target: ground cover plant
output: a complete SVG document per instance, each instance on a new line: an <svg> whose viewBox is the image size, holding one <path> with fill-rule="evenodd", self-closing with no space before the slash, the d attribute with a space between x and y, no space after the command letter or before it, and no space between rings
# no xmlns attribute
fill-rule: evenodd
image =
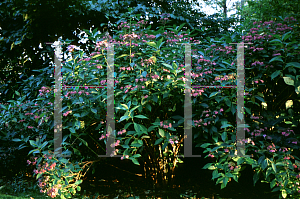
<svg viewBox="0 0 300 199"><path fill-rule="evenodd" d="M208 156L217 161L204 167L213 170L213 176L223 189L232 178L237 181L244 164L251 164L256 170L254 177L255 182L263 175L273 188L277 182L281 185L276 189L281 191L283 197L297 194L299 188L298 157L294 155L297 148L297 134L286 125L284 131L280 128L284 125L278 122L283 119L292 119L292 124L297 125L299 117L296 112L288 111L290 116L275 118L267 112L259 109L260 105L255 100L265 102L269 105L270 99L263 95L265 90L276 90L271 83L279 80L282 76L292 78L282 82L293 87L295 104L298 98L299 78L297 71L299 54L297 40L292 31L288 32L294 22L291 18L285 18L287 25L282 27L272 22L259 22L259 27L267 27L263 30L250 29L252 36L226 35L222 38L213 40L209 38L200 45L192 48L192 73L193 85L209 85L219 83L223 85L237 84L229 80L227 74L236 72L236 51L234 46L229 43L251 40L256 44L248 47L245 51L256 55L249 58L245 52L246 79L245 118L249 132L253 130L253 138L245 140L248 154L254 154L254 158L231 158L227 155L235 152L235 138L236 90L208 89L191 89L193 106L193 131L194 144L207 148ZM184 73L184 45L175 45L176 42L189 43L197 42L189 31L181 32L180 27L162 28L157 31L150 31L149 28L141 29L147 22L136 20L120 20L119 25L118 37L113 38L109 36L97 35L97 28L91 33L87 31L90 40L95 41L94 52L77 51L73 45L63 49L73 54L63 65L62 72L67 85L105 85L107 70L107 44L111 42L119 42L122 46L115 45L115 109L116 131L115 154L123 154L122 159L129 159L135 164L145 167L145 177L165 188L172 179L173 172L180 159L176 157L183 145L183 129L184 117L183 112L185 80ZM35 155L26 162L35 167L34 174L39 181L40 191L51 196L72 197L80 188L86 167L100 160L96 157L105 147L107 135L105 126L107 95L106 89L78 89L74 92L63 88L63 146L67 153L72 153L72 159L54 157L48 152L52 150L53 136L53 88L42 87L36 102L23 103L26 98L20 96L17 101L11 100L9 105L1 105L5 136L1 140L11 140L16 142L19 149L29 145L35 148L28 153ZM263 115L268 121L258 120L265 125L258 131L264 131L263 135L255 132L256 126L253 120L253 112L255 117ZM254 32L264 33L278 27L278 32L265 37ZM279 45L279 50L284 44L286 48L283 60L276 50ZM274 126L282 131L270 130ZM85 152L88 147L93 152ZM98 146L91 145L98 142Z"/></svg>

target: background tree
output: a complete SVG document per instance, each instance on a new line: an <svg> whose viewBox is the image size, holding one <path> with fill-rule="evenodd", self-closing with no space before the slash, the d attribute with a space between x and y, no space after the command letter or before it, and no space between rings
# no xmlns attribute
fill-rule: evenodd
<svg viewBox="0 0 300 199"><path fill-rule="evenodd" d="M54 42L61 36L75 41L71 44L77 44L79 39L75 36L80 33L80 29L89 29L92 25L99 26L101 31L108 30L111 35L116 27L115 23L119 20L120 13L125 13L128 7L133 8L133 13L140 13L145 17L152 21L151 29L155 30L159 25L159 20L162 13L170 13L169 20L169 24L175 24L179 25L185 23L183 30L187 28L191 29L205 27L205 33L198 32L196 36L204 38L208 36L214 37L220 33L223 29L218 27L223 25L228 26L232 21L223 21L217 20L212 17L207 17L204 13L192 8L198 1L187 1L187 0L175 2L170 0L162 1L157 0L149 2L145 0L137 1L126 0L122 1L115 0L111 1L106 0L80 1L70 0L62 2L58 0L52 1L36 0L38 1L29 0L25 1L21 0L15 0L13 1L5 0L0 5L0 13L1 19L0 23L1 31L0 46L2 50L0 52L0 76L2 83L0 87L1 99L2 102L8 101L16 90L23 94L25 91L29 100L34 98L38 93L38 87L44 86L51 86L54 77L50 77L52 68L46 69L53 60L54 53L50 45L45 44L45 42ZM32 78L33 83L26 82L27 89L24 88L24 81L32 76L36 77L40 73L40 69L46 72L43 81L38 82L36 78Z"/></svg>

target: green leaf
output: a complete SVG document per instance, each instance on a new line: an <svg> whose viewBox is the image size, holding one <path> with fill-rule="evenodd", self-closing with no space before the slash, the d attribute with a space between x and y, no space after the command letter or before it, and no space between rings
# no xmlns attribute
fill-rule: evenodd
<svg viewBox="0 0 300 199"><path fill-rule="evenodd" d="M264 99L258 96L256 96L254 97L263 102L265 102Z"/></svg>
<svg viewBox="0 0 300 199"><path fill-rule="evenodd" d="M230 107L231 107L231 101L227 98L224 99L227 106Z"/></svg>
<svg viewBox="0 0 300 199"><path fill-rule="evenodd" d="M227 124L227 120L226 122L223 121L221 122L222 124L221 128L226 128L231 126L233 125Z"/></svg>
<svg viewBox="0 0 300 199"><path fill-rule="evenodd" d="M233 175L233 179L237 182L238 182L238 176L237 175Z"/></svg>
<svg viewBox="0 0 300 199"><path fill-rule="evenodd" d="M214 163L208 163L201 169L207 169Z"/></svg>
<svg viewBox="0 0 300 199"><path fill-rule="evenodd" d="M148 119L146 116L142 115L138 115L134 116L134 117L142 119Z"/></svg>
<svg viewBox="0 0 300 199"><path fill-rule="evenodd" d="M156 48L157 48L157 46L155 42L147 42L148 45L153 47Z"/></svg>
<svg viewBox="0 0 300 199"><path fill-rule="evenodd" d="M268 167L267 160L265 159L263 160L261 165L263 170L266 169L267 165Z"/></svg>
<svg viewBox="0 0 300 199"><path fill-rule="evenodd" d="M153 95L153 101L157 103L158 99L157 95Z"/></svg>
<svg viewBox="0 0 300 199"><path fill-rule="evenodd" d="M40 150L44 148L48 143L48 141L45 141L39 148Z"/></svg>
<svg viewBox="0 0 300 199"><path fill-rule="evenodd" d="M17 91L15 91L15 94L19 96L20 96L20 93Z"/></svg>
<svg viewBox="0 0 300 199"><path fill-rule="evenodd" d="M125 108L127 109L125 110L128 110L128 106L125 104L120 104Z"/></svg>
<svg viewBox="0 0 300 199"><path fill-rule="evenodd" d="M228 177L224 177L223 179L223 183L221 184L225 187L224 188L226 187L229 180L229 178Z"/></svg>
<svg viewBox="0 0 300 199"><path fill-rule="evenodd" d="M282 197L285 198L287 197L287 193L285 189L283 189L282 192Z"/></svg>
<svg viewBox="0 0 300 199"><path fill-rule="evenodd" d="M291 62L287 63L288 64L284 67L286 68L290 66L293 66L300 69L300 63L296 62Z"/></svg>
<svg viewBox="0 0 300 199"><path fill-rule="evenodd" d="M97 109L91 108L91 111L96 114L97 113Z"/></svg>
<svg viewBox="0 0 300 199"><path fill-rule="evenodd" d="M224 131L221 136L221 137L223 141L224 143L227 137L227 133L228 132Z"/></svg>
<svg viewBox="0 0 300 199"><path fill-rule="evenodd" d="M69 161L67 159L63 158L61 158L60 161L61 162L65 164L67 164Z"/></svg>
<svg viewBox="0 0 300 199"><path fill-rule="evenodd" d="M80 140L81 140L84 145L88 146L88 143L84 140L81 138L77 138Z"/></svg>
<svg viewBox="0 0 300 199"><path fill-rule="evenodd" d="M253 181L254 185L254 187L259 178L259 173L260 172L256 171L253 177Z"/></svg>
<svg viewBox="0 0 300 199"><path fill-rule="evenodd" d="M287 85L291 85L294 86L294 80L290 77L283 77L284 81Z"/></svg>
<svg viewBox="0 0 300 199"><path fill-rule="evenodd" d="M213 144L210 143L205 143L200 146L202 148L206 148L211 145Z"/></svg>
<svg viewBox="0 0 300 199"><path fill-rule="evenodd" d="M77 180L75 183L75 185L78 185L82 183L83 181L80 179L81 180Z"/></svg>
<svg viewBox="0 0 300 199"><path fill-rule="evenodd" d="M251 115L251 109L250 109L246 107L244 107L247 113Z"/></svg>
<svg viewBox="0 0 300 199"><path fill-rule="evenodd" d="M210 98L218 94L220 92L212 92L209 97Z"/></svg>
<svg viewBox="0 0 300 199"><path fill-rule="evenodd" d="M123 115L125 116L122 116L118 122L119 123L128 118L130 117L127 115Z"/></svg>
<svg viewBox="0 0 300 199"><path fill-rule="evenodd" d="M79 155L81 155L80 151L74 148L73 147L74 154Z"/></svg>
<svg viewBox="0 0 300 199"><path fill-rule="evenodd" d="M272 167L275 173L277 173L277 169L275 164L272 162Z"/></svg>
<svg viewBox="0 0 300 199"><path fill-rule="evenodd" d="M172 66L168 64L164 63L161 63L168 68L168 69L173 70Z"/></svg>
<svg viewBox="0 0 300 199"><path fill-rule="evenodd" d="M164 130L160 129L159 130L159 135L162 137L166 136L165 135L165 134Z"/></svg>
<svg viewBox="0 0 300 199"><path fill-rule="evenodd" d="M32 140L29 140L31 146L36 147L38 147L36 142Z"/></svg>
<svg viewBox="0 0 300 199"><path fill-rule="evenodd" d="M245 160L243 157L240 157L237 162L237 166L238 165L242 164Z"/></svg>
<svg viewBox="0 0 300 199"><path fill-rule="evenodd" d="M135 159L133 158L131 159L134 164L139 165L140 165L138 161Z"/></svg>
<svg viewBox="0 0 300 199"><path fill-rule="evenodd" d="M273 188L276 184L276 179L273 179L270 184L270 188Z"/></svg>
<svg viewBox="0 0 300 199"><path fill-rule="evenodd" d="M283 56L277 56L273 58L268 62L270 63L274 61L279 61L283 62L284 61L280 58Z"/></svg>
<svg viewBox="0 0 300 199"><path fill-rule="evenodd" d="M69 185L68 181L67 180L66 178L65 180L65 185Z"/></svg>
<svg viewBox="0 0 300 199"><path fill-rule="evenodd" d="M122 54L122 55L116 58L117 59L127 56L129 55L127 54ZM96 56L97 56L97 55L96 54ZM100 56L100 55L99 54L99 56ZM93 58L94 58L94 57L93 56Z"/></svg>
<svg viewBox="0 0 300 199"><path fill-rule="evenodd" d="M150 111L152 110L152 108L150 104L146 104L146 108Z"/></svg>
<svg viewBox="0 0 300 199"><path fill-rule="evenodd" d="M80 114L76 113L77 114L73 114L73 116L78 117L80 117Z"/></svg>
<svg viewBox="0 0 300 199"><path fill-rule="evenodd" d="M272 80L278 76L280 73L281 75L281 71L279 70L275 71L271 76L271 80Z"/></svg>
<svg viewBox="0 0 300 199"><path fill-rule="evenodd" d="M283 35L282 36L282 40L284 41L290 37L291 36L292 36L291 32L292 31L288 32Z"/></svg>
<svg viewBox="0 0 300 199"><path fill-rule="evenodd" d="M81 191L81 187L79 186L77 186L77 191Z"/></svg>
<svg viewBox="0 0 300 199"><path fill-rule="evenodd" d="M40 177L43 173L38 173L36 177L36 179L39 179Z"/></svg>
<svg viewBox="0 0 300 199"><path fill-rule="evenodd" d="M136 123L134 123L134 128L137 133L141 132L140 131L140 126Z"/></svg>
<svg viewBox="0 0 300 199"><path fill-rule="evenodd" d="M76 133L74 128L72 126L70 129L71 134L72 133Z"/></svg>
<svg viewBox="0 0 300 199"><path fill-rule="evenodd" d="M135 141L131 143L131 146L136 147L137 147L137 148L142 146L144 144L138 143L139 142L135 140Z"/></svg>
<svg viewBox="0 0 300 199"><path fill-rule="evenodd" d="M133 123L127 123L124 127L124 129L126 129Z"/></svg>
<svg viewBox="0 0 300 199"><path fill-rule="evenodd" d="M13 140L12 138L12 141L17 142L22 141L22 140L18 138L14 138Z"/></svg>
<svg viewBox="0 0 300 199"><path fill-rule="evenodd" d="M160 144L163 140L163 138L160 138L156 140L154 145L156 145Z"/></svg>
<svg viewBox="0 0 300 199"><path fill-rule="evenodd" d="M34 152L38 152L40 150L38 149L35 149L31 150L28 154L29 156L32 152L34 155Z"/></svg>

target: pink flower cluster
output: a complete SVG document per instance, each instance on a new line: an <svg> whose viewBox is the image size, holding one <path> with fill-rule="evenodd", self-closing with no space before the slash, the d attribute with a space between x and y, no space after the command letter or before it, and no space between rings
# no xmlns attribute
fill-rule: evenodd
<svg viewBox="0 0 300 199"><path fill-rule="evenodd" d="M125 157L125 159L128 159L129 157L129 155L127 155L123 156L119 159L123 160L124 158Z"/></svg>
<svg viewBox="0 0 300 199"><path fill-rule="evenodd" d="M126 129L122 129L124 130L118 132L117 134L120 135L124 134L126 131Z"/></svg>
<svg viewBox="0 0 300 199"><path fill-rule="evenodd" d="M160 124L161 127L166 128L171 128L172 126L172 124L170 122L167 126L166 122L161 121ZM164 123L166 124L163 124Z"/></svg>
<svg viewBox="0 0 300 199"><path fill-rule="evenodd" d="M48 87L43 87L45 86L41 87L41 90L40 88L39 93L40 91L39 96L43 96L44 94L49 93L51 89Z"/></svg>
<svg viewBox="0 0 300 199"><path fill-rule="evenodd" d="M258 128L256 129L252 132L251 133L252 137L253 135L255 136L259 136L262 134L260 133L264 131L268 129L267 128L266 126L263 130L262 128L258 129L260 127L256 127ZM267 138L270 139L269 135ZM266 137L266 136L267 135L263 136Z"/></svg>
<svg viewBox="0 0 300 199"><path fill-rule="evenodd" d="M138 82L140 79L141 82L146 81L148 80L145 78L141 78L139 79L135 79L135 82Z"/></svg>
<svg viewBox="0 0 300 199"><path fill-rule="evenodd" d="M289 17L291 18L287 17L283 20L286 21L297 21L295 18L291 17Z"/></svg>
<svg viewBox="0 0 300 199"><path fill-rule="evenodd" d="M209 154L208 157L212 157L213 159L214 155L213 154Z"/></svg>
<svg viewBox="0 0 300 199"><path fill-rule="evenodd" d="M250 65L253 66L253 65L256 66L256 64L263 65L264 63L263 62L256 61Z"/></svg>
<svg viewBox="0 0 300 199"><path fill-rule="evenodd" d="M70 95L75 95L76 94L81 95L82 94L89 95L89 92L79 91L80 92L74 91L69 91L69 93L68 91L66 95L64 95L65 97L70 99Z"/></svg>
<svg viewBox="0 0 300 199"><path fill-rule="evenodd" d="M176 136L175 135L173 139L171 139L173 138L169 139L170 144L172 144L172 146L175 142L177 145L178 141L178 137Z"/></svg>
<svg viewBox="0 0 300 199"><path fill-rule="evenodd" d="M72 113L71 109L70 111L67 111L66 113L62 113L64 114L62 115L66 117L68 114Z"/></svg>
<svg viewBox="0 0 300 199"><path fill-rule="evenodd" d="M200 122L201 123L204 121L201 119L199 120L193 120L195 125L195 127L199 127L201 126ZM201 117L202 117L204 113L205 115L205 117L209 117L211 115L207 114L211 111L209 110L205 110L207 111L203 111ZM216 115L222 112L223 112L223 108L222 108L218 111L214 111L214 114L211 116L216 117ZM206 126L212 123L210 122L212 121L209 121L202 124L205 126ZM214 123L214 122L215 121L211 122Z"/></svg>
<svg viewBox="0 0 300 199"><path fill-rule="evenodd" d="M114 147L119 145L120 141L121 140L117 140L115 143L111 144L111 147Z"/></svg>
<svg viewBox="0 0 300 199"><path fill-rule="evenodd" d="M120 67L119 73L122 69L123 71L128 70L129 71L134 69L130 66L131 67Z"/></svg>
<svg viewBox="0 0 300 199"><path fill-rule="evenodd" d="M275 147L275 145L273 142L272 145L268 146L267 149L268 150L270 151L268 152L273 152L277 151Z"/></svg>

